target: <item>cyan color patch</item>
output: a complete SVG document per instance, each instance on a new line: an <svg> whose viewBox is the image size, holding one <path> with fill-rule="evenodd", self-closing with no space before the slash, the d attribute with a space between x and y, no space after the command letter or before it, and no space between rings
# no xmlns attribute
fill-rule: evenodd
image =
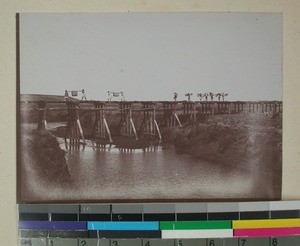
<svg viewBox="0 0 300 246"><path fill-rule="evenodd" d="M88 222L87 225L88 230L159 230L159 222Z"/></svg>

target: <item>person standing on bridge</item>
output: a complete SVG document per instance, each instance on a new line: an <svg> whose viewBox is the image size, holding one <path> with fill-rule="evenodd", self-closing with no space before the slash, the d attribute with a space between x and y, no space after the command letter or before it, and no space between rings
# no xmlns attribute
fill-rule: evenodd
<svg viewBox="0 0 300 246"><path fill-rule="evenodd" d="M205 93L203 96L205 99L206 102L208 99L208 93Z"/></svg>
<svg viewBox="0 0 300 246"><path fill-rule="evenodd" d="M198 93L197 96L198 96L200 101L202 101L203 95L202 93Z"/></svg>
<svg viewBox="0 0 300 246"><path fill-rule="evenodd" d="M221 93L222 99L224 102L224 98L229 95L227 94L229 93Z"/></svg>
<svg viewBox="0 0 300 246"><path fill-rule="evenodd" d="M188 97L188 101L190 101L191 97L193 94L191 93L187 93L184 95Z"/></svg>
<svg viewBox="0 0 300 246"><path fill-rule="evenodd" d="M176 92L174 92L174 101L177 101L178 93Z"/></svg>
<svg viewBox="0 0 300 246"><path fill-rule="evenodd" d="M211 101L213 101L214 97L214 95L211 91L209 94L210 98L211 96Z"/></svg>
<svg viewBox="0 0 300 246"><path fill-rule="evenodd" d="M82 90L81 93L82 91L82 96L81 100L87 100L87 98L85 94L85 90L83 88Z"/></svg>
<svg viewBox="0 0 300 246"><path fill-rule="evenodd" d="M112 99L110 91L108 91L107 94L107 101L111 101L111 97Z"/></svg>

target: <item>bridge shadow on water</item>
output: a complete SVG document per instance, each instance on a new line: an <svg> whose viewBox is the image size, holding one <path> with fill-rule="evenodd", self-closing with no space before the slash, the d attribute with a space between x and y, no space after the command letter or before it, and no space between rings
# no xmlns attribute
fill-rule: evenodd
<svg viewBox="0 0 300 246"><path fill-rule="evenodd" d="M127 153L133 152L134 150L151 151L155 151L163 144L161 140L154 138L139 138L138 140L133 137L118 136L114 136L113 142L111 142L107 139L96 138L94 139L86 139L85 142L79 141L75 141L65 140L65 149L68 151L84 151L86 147L92 147L92 149L96 151L99 150L105 151L109 151L113 149L118 149L122 152Z"/></svg>
<svg viewBox="0 0 300 246"><path fill-rule="evenodd" d="M112 137L113 141L111 141L107 138L94 137L90 129L84 129L85 140L81 139L68 139L70 138L65 139L66 126L57 127L51 131L57 138L61 139L60 143L64 142L64 146L65 150L70 151L82 151L86 148L92 148L95 150L109 151L112 149L118 149L123 152L131 152L135 150L152 151L157 151L158 147L163 145L163 140L161 140L155 136L142 135L141 134L137 140L134 136L124 136L120 135L116 132L113 132Z"/></svg>
<svg viewBox="0 0 300 246"><path fill-rule="evenodd" d="M107 140L103 139L97 139L93 140L93 144L94 148L109 149L114 148L118 149L123 152L131 152L137 149L139 149L145 151L154 151L161 145L161 141L157 139L145 138L139 138L138 140L133 137L117 136L115 136L113 141L112 143Z"/></svg>

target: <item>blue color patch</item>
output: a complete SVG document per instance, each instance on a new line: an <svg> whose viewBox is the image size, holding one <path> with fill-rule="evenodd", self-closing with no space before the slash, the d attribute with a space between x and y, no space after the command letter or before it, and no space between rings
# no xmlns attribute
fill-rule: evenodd
<svg viewBox="0 0 300 246"><path fill-rule="evenodd" d="M87 225L87 229L90 230L137 230L141 231L142 230L159 230L159 222L88 222Z"/></svg>
<svg viewBox="0 0 300 246"><path fill-rule="evenodd" d="M19 221L19 229L28 229L47 230L86 230L86 222L68 221Z"/></svg>

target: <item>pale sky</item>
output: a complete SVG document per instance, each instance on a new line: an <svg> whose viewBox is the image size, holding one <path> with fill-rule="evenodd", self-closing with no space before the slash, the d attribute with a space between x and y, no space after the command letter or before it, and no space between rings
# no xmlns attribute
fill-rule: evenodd
<svg viewBox="0 0 300 246"><path fill-rule="evenodd" d="M227 100L282 100L282 15L278 13L106 13L84 14L33 14L25 13L20 15L20 83L21 93L34 94L64 95L64 90L76 90L85 89L88 100L107 100L107 91L123 91L127 100L173 100L173 93L178 92L178 100L185 100L184 93L193 92L192 100L198 100L196 93L214 92L228 92Z"/></svg>

